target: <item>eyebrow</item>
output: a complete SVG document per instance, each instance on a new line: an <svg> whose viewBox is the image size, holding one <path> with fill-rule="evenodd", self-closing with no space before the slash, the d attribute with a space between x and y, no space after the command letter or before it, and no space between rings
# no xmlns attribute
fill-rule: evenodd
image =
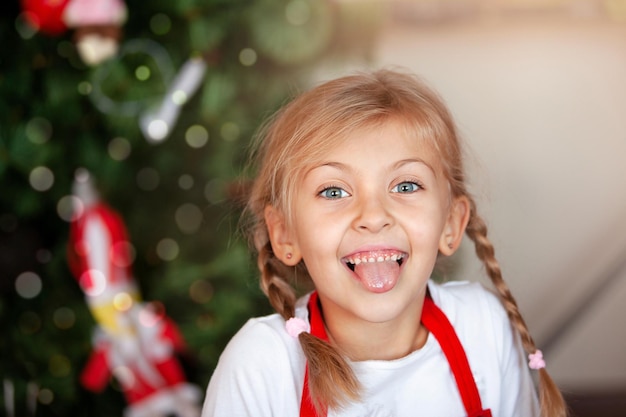
<svg viewBox="0 0 626 417"><path fill-rule="evenodd" d="M429 168L435 175L437 173L436 172L430 164L424 160L420 158L407 158L409 159L404 159L397 162L393 165L393 169L398 169L406 165L412 164L415 163L422 164Z"/></svg>
<svg viewBox="0 0 626 417"><path fill-rule="evenodd" d="M406 165L413 164L420 164L425 165L436 177L436 170L428 163L424 160L420 158L408 158L396 162L391 166L392 170L396 170ZM324 162L318 165L313 166L308 170L307 170L305 175L316 169L324 167L329 167L337 169L343 171L349 171L350 169L348 165L338 162L328 161L330 162Z"/></svg>

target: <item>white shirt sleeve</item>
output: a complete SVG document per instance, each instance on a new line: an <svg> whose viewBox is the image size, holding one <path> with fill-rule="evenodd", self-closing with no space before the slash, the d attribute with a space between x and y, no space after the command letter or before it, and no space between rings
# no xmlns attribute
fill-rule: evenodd
<svg viewBox="0 0 626 417"><path fill-rule="evenodd" d="M250 319L231 340L222 354L209 383L201 417L264 417L297 415L301 394L302 384L297 382L298 375L304 372L298 369L297 341L281 334L281 329L274 326L268 318Z"/></svg>

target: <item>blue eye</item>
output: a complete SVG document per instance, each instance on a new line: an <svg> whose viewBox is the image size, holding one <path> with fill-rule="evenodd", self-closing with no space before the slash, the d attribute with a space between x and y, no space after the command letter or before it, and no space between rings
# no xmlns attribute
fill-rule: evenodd
<svg viewBox="0 0 626 417"><path fill-rule="evenodd" d="M420 185L414 182L406 181L400 183L394 187L393 186L392 192L397 193L413 193L418 191L421 187Z"/></svg>
<svg viewBox="0 0 626 417"><path fill-rule="evenodd" d="M327 199L338 199L346 197L349 195L346 191L338 187L327 187L319 193L320 196Z"/></svg>

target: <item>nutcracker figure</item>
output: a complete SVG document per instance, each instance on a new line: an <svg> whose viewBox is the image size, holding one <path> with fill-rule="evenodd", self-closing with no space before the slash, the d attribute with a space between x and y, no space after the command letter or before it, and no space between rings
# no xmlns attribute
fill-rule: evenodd
<svg viewBox="0 0 626 417"><path fill-rule="evenodd" d="M81 375L81 382L87 389L98 392L106 387L111 377L116 378L129 405L124 413L125 417L163 416L196 417L200 415L199 404L201 393L198 387L188 383L178 355L185 351L185 343L174 322L165 315L162 305L157 302L143 302L138 288L131 274L132 251L125 226L120 216L99 198L88 173L82 172L76 179L73 191L77 201L74 219L71 223L68 250L69 265L85 295L86 301L97 325L94 337L94 349Z"/></svg>

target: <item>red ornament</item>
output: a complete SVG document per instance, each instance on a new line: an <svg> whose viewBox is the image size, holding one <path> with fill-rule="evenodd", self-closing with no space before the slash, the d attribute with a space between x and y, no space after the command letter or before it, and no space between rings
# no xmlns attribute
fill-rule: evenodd
<svg viewBox="0 0 626 417"><path fill-rule="evenodd" d="M125 417L163 417L174 415L181 417L200 417L199 404L202 392L198 387L188 382L180 358L188 353L184 340L174 321L168 318L161 302L142 303L139 289L135 283L130 266L133 260L126 228L120 215L100 199L87 172L80 172L74 184L74 193L80 203L75 206L77 215L70 225L68 252L69 265L86 296L87 304L98 325L95 332L93 350L80 376L80 382L87 389L97 392L104 390L111 378L115 377L129 404L124 413Z"/></svg>
<svg viewBox="0 0 626 417"><path fill-rule="evenodd" d="M28 23L37 30L49 35L59 35L67 30L67 26L64 21L63 15L69 0L21 0L21 6L25 17Z"/></svg>

